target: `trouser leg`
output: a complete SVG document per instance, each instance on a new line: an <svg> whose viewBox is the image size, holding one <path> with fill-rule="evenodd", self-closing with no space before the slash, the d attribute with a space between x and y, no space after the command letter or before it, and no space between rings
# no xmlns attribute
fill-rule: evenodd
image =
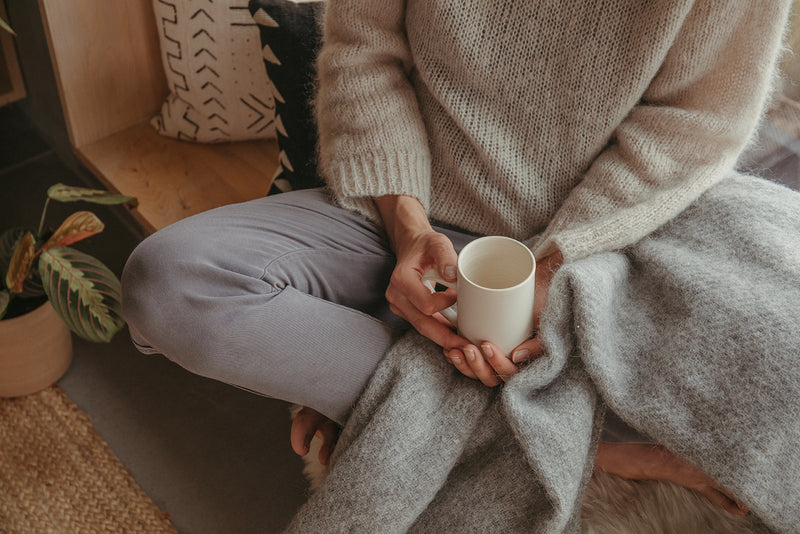
<svg viewBox="0 0 800 534"><path fill-rule="evenodd" d="M123 273L123 308L134 341L143 352L162 353L191 371L270 396L309 406L341 423L391 343L407 325L389 312L384 295L395 261L382 230L362 218L332 205L322 189L285 194L212 210L176 223L146 239L133 253ZM459 249L471 238L467 235L447 231Z"/></svg>

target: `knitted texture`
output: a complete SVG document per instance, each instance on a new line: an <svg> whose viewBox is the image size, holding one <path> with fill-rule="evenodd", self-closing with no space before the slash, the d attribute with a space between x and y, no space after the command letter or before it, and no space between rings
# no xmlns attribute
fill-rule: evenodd
<svg viewBox="0 0 800 534"><path fill-rule="evenodd" d="M316 107L320 137L320 169L339 203L378 221L371 197L390 194L417 196L434 221L480 234L505 235L529 242L539 258L558 247L568 261L631 244L676 215L731 169L754 130L768 95L790 1L763 2L674 0L669 2L560 0L517 2L492 0L331 0L326 17L323 48L318 61L319 88Z"/></svg>
<svg viewBox="0 0 800 534"><path fill-rule="evenodd" d="M412 331L392 347L359 401L339 440L327 479L293 520L288 532L578 532L581 496L588 482L604 406L608 406L624 420L701 469L753 511L752 520L779 532L797 532L800 524L800 423L800 329L800 193L751 177L732 177L713 186L679 216L624 251L599 254L563 266L553 278L540 330L547 354L531 363L500 388L489 389L463 376L442 360L441 349Z"/></svg>

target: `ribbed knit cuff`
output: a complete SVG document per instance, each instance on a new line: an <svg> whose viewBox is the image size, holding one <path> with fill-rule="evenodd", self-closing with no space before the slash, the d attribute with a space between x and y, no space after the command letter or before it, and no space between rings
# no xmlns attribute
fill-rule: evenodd
<svg viewBox="0 0 800 534"><path fill-rule="evenodd" d="M605 249L607 244L602 242L602 236L598 236L597 233L582 227L579 231L563 229L559 231L548 231L538 236L530 245L537 260L548 256L558 250L562 253L564 264L578 260Z"/></svg>
<svg viewBox="0 0 800 534"><path fill-rule="evenodd" d="M421 202L427 213L430 205L430 156L426 153L413 153L401 151L389 153L372 153L352 156L347 159L331 162L324 171L335 198L338 203L347 209L353 210L376 222L381 222L380 217L371 198L387 195L408 195L416 198Z"/></svg>
<svg viewBox="0 0 800 534"><path fill-rule="evenodd" d="M560 250L555 240L542 234L540 234L524 241L524 244L531 249L537 261L542 259L553 253L557 250ZM569 261L565 255L565 262ZM565 254L561 251L563 256Z"/></svg>
<svg viewBox="0 0 800 534"><path fill-rule="evenodd" d="M728 175L730 171L714 170L695 176L691 182L685 182L634 206L615 210L591 220L579 219L569 213L562 213L555 218L544 232L538 236L532 249L537 258L543 257L558 249L562 253L565 263L578 260L593 254L622 248L638 241L683 211L710 187ZM732 159L719 166L725 168L724 164L732 166Z"/></svg>

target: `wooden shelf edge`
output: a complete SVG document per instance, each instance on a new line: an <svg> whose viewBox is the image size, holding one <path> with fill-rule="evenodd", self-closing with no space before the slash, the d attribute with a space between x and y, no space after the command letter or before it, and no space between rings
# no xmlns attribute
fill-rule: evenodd
<svg viewBox="0 0 800 534"><path fill-rule="evenodd" d="M94 163L91 157L87 156L81 149L73 149L79 160L103 185L109 191L118 194L127 194L119 190L111 179L104 174ZM132 207L126 204L125 208L131 214L147 235L154 233L157 229L145 216L140 213L138 207Z"/></svg>

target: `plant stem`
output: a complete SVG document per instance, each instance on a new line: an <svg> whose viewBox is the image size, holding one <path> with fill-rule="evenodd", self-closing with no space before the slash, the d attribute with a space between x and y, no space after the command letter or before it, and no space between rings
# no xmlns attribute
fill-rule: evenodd
<svg viewBox="0 0 800 534"><path fill-rule="evenodd" d="M37 232L37 240L41 239L44 226L46 212L51 198L48 197L45 202Z"/></svg>

